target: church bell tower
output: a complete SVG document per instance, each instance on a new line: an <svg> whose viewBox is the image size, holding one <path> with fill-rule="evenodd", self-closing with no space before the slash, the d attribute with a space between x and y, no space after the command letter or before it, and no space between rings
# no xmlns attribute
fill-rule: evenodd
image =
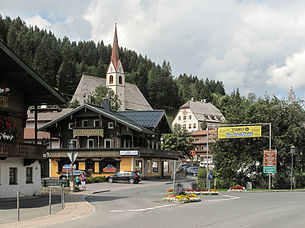
<svg viewBox="0 0 305 228"><path fill-rule="evenodd" d="M110 63L107 71L106 78L106 85L107 87L112 89L114 92L119 98L121 102L121 106L119 110L124 112L125 108L125 77L124 72L119 56L119 50L117 34L117 26L115 22L115 28L113 44L112 53Z"/></svg>

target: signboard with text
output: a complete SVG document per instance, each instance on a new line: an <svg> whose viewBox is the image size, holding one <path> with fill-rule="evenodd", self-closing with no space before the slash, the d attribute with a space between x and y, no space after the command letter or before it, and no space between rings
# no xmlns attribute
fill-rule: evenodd
<svg viewBox="0 0 305 228"><path fill-rule="evenodd" d="M276 173L276 164L277 150L264 150L264 160L263 173Z"/></svg>
<svg viewBox="0 0 305 228"><path fill-rule="evenodd" d="M218 137L219 139L228 138L242 138L257 137L261 137L261 126L239 126L237 127L218 127Z"/></svg>

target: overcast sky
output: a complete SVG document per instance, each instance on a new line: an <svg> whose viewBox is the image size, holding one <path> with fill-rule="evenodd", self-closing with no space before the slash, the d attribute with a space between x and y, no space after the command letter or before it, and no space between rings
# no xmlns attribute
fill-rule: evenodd
<svg viewBox="0 0 305 228"><path fill-rule="evenodd" d="M286 97L292 85L299 98L305 99L305 1L291 0L238 0L122 0L1 0L0 5L0 13L2 17L9 16L13 18L20 16L27 24L36 25L41 28L50 30L58 37L68 36L70 40L91 40L98 41L103 40L105 44L112 44L115 16L118 23L119 45L147 56L157 63L162 64L164 59L170 62L175 76L185 73L195 75L201 78L207 78L223 81L227 94L238 88L244 96L253 91L257 96L263 96L266 92L270 95L275 95L279 97Z"/></svg>

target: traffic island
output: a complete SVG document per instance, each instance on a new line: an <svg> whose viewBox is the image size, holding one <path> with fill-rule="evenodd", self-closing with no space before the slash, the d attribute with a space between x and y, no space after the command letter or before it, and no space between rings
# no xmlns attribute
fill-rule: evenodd
<svg viewBox="0 0 305 228"><path fill-rule="evenodd" d="M196 202L200 202L201 200L197 195L193 194L186 195L182 194L183 195L167 194L169 195L165 195L164 200L165 201L171 202L174 203L187 203Z"/></svg>

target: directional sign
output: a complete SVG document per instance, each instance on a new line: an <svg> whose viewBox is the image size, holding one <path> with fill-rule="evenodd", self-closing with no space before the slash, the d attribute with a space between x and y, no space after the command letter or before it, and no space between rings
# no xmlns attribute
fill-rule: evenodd
<svg viewBox="0 0 305 228"><path fill-rule="evenodd" d="M264 150L264 173L276 173L276 160L277 150Z"/></svg>
<svg viewBox="0 0 305 228"><path fill-rule="evenodd" d="M78 153L72 152L68 152L67 154L72 164L74 163L78 155Z"/></svg>
<svg viewBox="0 0 305 228"><path fill-rule="evenodd" d="M71 165L64 165L62 169L63 172L67 171L71 171ZM77 169L76 168L75 164L73 167L73 170Z"/></svg>

